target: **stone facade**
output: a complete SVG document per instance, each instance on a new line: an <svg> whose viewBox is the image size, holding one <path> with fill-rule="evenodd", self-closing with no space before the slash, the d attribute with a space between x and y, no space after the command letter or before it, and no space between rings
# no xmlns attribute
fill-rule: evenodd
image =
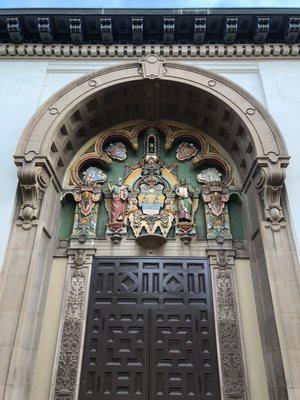
<svg viewBox="0 0 300 400"><path fill-rule="evenodd" d="M239 172L245 200L245 217L256 305L270 399L296 399L300 389L300 379L296 368L299 349L299 336L292 334L292 342L288 343L286 335L287 324L294 333L300 305L297 281L297 260L284 188L285 171L289 159L283 139L271 116L253 97L231 82L215 74L196 68L170 62L152 55L135 62L130 62L87 75L69 84L46 102L27 125L14 158L19 170L20 193L5 260L1 285L1 309L5 334L0 345L2 363L1 367L0 398L12 400L29 399L45 304L51 264L57 245L57 228L60 217L60 196L66 171L75 153L98 131L120 122L124 116L120 113L128 98L122 95L122 89L132 87L136 97L130 100L143 103L147 116L133 106L134 118L156 119L166 111L162 105L173 104L173 117L180 115L188 124L195 118L192 105L184 111L178 101L189 87L191 99L200 98L208 104L208 111L201 110L196 125L214 138L229 154ZM224 399L237 398L246 399L249 395L234 275L234 259L245 255L243 243L230 245L213 242L198 244L209 257L215 284L215 308L223 393ZM54 377L51 396L55 398L75 399L78 382L78 368L82 346L89 269L92 255L97 249L96 245L86 254L84 244L70 250L61 332L62 343L58 343L57 359L54 365ZM103 101L102 93L109 97L112 91L116 93L114 102L115 112L113 120L107 121L92 105ZM73 353L60 351L60 347L68 337L71 325L77 334L72 335L76 349ZM210 125L207 118L217 110L223 116ZM193 255L198 249L182 244L186 255ZM111 256L117 252L111 242L108 246ZM178 100L172 100L172 88L176 91ZM228 351L234 353L234 360L228 360ZM111 105L110 101L103 109L108 112ZM163 100L158 108L157 95ZM145 87L152 96L144 96ZM66 256L62 247L60 255ZM236 367L230 371L228 365Z"/></svg>

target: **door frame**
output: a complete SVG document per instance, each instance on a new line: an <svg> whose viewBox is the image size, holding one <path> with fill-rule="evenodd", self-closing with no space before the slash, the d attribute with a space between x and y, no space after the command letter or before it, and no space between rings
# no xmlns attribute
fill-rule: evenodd
<svg viewBox="0 0 300 400"><path fill-rule="evenodd" d="M222 244L212 241L209 249L206 244L194 242L187 253L195 256L189 258L208 259L210 269L214 318L221 396L222 400L233 398L240 400L247 400L249 396L239 319L239 312L236 297L234 270L236 256L238 251L233 247L232 240ZM84 243L80 243L76 240L71 240L68 251L68 262L66 278L66 285L55 359L50 396L50 400L78 400L84 344L86 323L88 310L90 283L94 256L105 254L101 248L101 241L88 240ZM121 247L113 254L117 258L128 254ZM182 252L178 249L175 253L182 256ZM167 258L165 255L160 258ZM169 258L176 258L176 255ZM200 257L195 257L197 253Z"/></svg>

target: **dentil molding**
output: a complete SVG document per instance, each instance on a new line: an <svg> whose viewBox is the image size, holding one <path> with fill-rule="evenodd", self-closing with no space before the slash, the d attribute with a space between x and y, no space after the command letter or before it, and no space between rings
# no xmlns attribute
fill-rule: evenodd
<svg viewBox="0 0 300 400"><path fill-rule="evenodd" d="M152 44L142 45L124 44L108 45L86 44L82 45L68 44L42 44L34 43L22 44L4 43L0 45L0 57L12 57L31 58L35 57L40 58L76 58L80 57L87 58L129 58L146 56L150 54L169 58L237 58L247 58L251 57L256 58L285 58L289 57L296 58L300 58L300 43L291 44L279 43L257 44L252 43L246 44L235 44L231 45L221 44L205 44L201 45L189 44L173 44L169 45L163 44Z"/></svg>

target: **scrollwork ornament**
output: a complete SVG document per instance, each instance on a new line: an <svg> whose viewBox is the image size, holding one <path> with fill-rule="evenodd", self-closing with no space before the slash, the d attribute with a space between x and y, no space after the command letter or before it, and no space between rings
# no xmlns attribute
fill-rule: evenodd
<svg viewBox="0 0 300 400"><path fill-rule="evenodd" d="M259 171L255 177L255 184L259 192L262 201L265 220L271 223L271 226L274 231L280 230L280 223L284 220L284 216L282 207L281 202L281 198L284 187L285 173L285 169L281 167L278 164L274 166L261 167Z"/></svg>
<svg viewBox="0 0 300 400"><path fill-rule="evenodd" d="M31 228L33 222L38 219L39 215L40 207L43 196L44 191L48 184L49 178L45 171L44 171L42 167L38 167L34 165L26 165L18 168L18 174L20 193L21 191L22 202L18 216L17 225L22 226L22 228L27 230Z"/></svg>
<svg viewBox="0 0 300 400"><path fill-rule="evenodd" d="M240 345L240 337L238 327L239 325L237 315L237 310L233 291L232 274L231 269L218 269L216 272L216 290L217 310L219 327L220 347L225 393L225 398L227 399L231 398L245 400L247 399L245 387L246 386L241 346Z"/></svg>
<svg viewBox="0 0 300 400"><path fill-rule="evenodd" d="M66 312L63 328L61 347L59 357L55 389L54 400L58 400L73 399L76 385L81 339L82 325L84 309L85 297L86 278L84 273L75 269L71 276L69 293L67 297Z"/></svg>

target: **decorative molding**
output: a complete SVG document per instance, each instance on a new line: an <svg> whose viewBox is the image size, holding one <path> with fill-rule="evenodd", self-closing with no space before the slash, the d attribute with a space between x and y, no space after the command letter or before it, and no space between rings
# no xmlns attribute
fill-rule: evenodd
<svg viewBox="0 0 300 400"><path fill-rule="evenodd" d="M108 17L105 17L100 19L100 28L101 36L103 43L108 44L112 43L113 41L113 35L112 22L112 18Z"/></svg>
<svg viewBox="0 0 300 400"><path fill-rule="evenodd" d="M16 17L10 17L8 18L7 19L7 24L6 22L7 29L9 36L13 43L14 42L22 42L23 40L23 32L22 25L20 21L20 18Z"/></svg>
<svg viewBox="0 0 300 400"><path fill-rule="evenodd" d="M265 167L261 167L255 177L255 184L262 200L264 216L266 221L270 222L273 230L276 231L280 229L282 224L280 223L285 220L281 201L281 196L283 192L284 188L284 183L286 171L285 169L277 163L278 164L270 164Z"/></svg>
<svg viewBox="0 0 300 400"><path fill-rule="evenodd" d="M81 18L70 18L69 23L70 34L73 42L74 44L78 44L82 43L83 39L82 24Z"/></svg>
<svg viewBox="0 0 300 400"><path fill-rule="evenodd" d="M47 187L49 178L45 171L40 167L29 165L28 166L18 167L18 173L19 185L22 198L22 202L19 213L17 221L17 225L22 226L23 229L27 230L31 228L33 221L38 219L40 208L41 201L46 187Z"/></svg>
<svg viewBox="0 0 300 400"><path fill-rule="evenodd" d="M254 41L257 43L264 43L267 39L270 27L270 17L266 16L262 16L257 18L256 23L254 37Z"/></svg>
<svg viewBox="0 0 300 400"><path fill-rule="evenodd" d="M237 314L237 309L233 290L232 273L229 268L224 270L218 270L215 277L217 310L218 317L220 346L222 363L222 367L224 382L224 387L226 395L225 399L246 399L246 386L245 377L240 340L239 325Z"/></svg>
<svg viewBox="0 0 300 400"><path fill-rule="evenodd" d="M51 43L53 39L53 31L51 21L49 17L39 17L38 20L38 28L41 40L45 43Z"/></svg>
<svg viewBox="0 0 300 400"><path fill-rule="evenodd" d="M236 40L236 38L238 30L238 17L227 17L226 19L224 33L224 43L234 43Z"/></svg>
<svg viewBox="0 0 300 400"><path fill-rule="evenodd" d="M206 32L207 26L207 21L206 17L195 17L194 24L194 32L193 36L195 43L203 43L205 39Z"/></svg>
<svg viewBox="0 0 300 400"><path fill-rule="evenodd" d="M134 43L139 44L143 42L143 34L144 28L143 21L143 17L132 17L131 21L132 25L132 38Z"/></svg>
<svg viewBox="0 0 300 400"><path fill-rule="evenodd" d="M252 57L256 58L275 58L300 57L300 43L291 44L277 43L257 44L253 43L245 44L204 44L200 45L190 44L171 45L157 44L147 44L143 45L123 44L108 45L86 44L82 45L70 44L50 44L28 43L21 44L11 43L2 43L0 46L0 57L17 57L58 58L69 57L97 58L130 58L141 57L149 55L157 55L167 58L180 58L184 59L191 58L209 59L214 58L248 58ZM112 34L109 29L103 29L107 25L102 22L101 34L110 43ZM197 41L201 40L204 31L203 24L199 22L199 30L197 27Z"/></svg>
<svg viewBox="0 0 300 400"><path fill-rule="evenodd" d="M62 335L58 350L58 363L56 373L54 396L54 400L73 400L75 397L77 377L79 373L80 357L82 350L82 339L83 335L86 305L88 294L88 287L90 271L92 263L92 258L95 251L93 248L85 248L83 246L79 248L72 248L68 250L69 258L69 280L67 290L67 294L64 307L64 316L62 330Z"/></svg>
<svg viewBox="0 0 300 400"><path fill-rule="evenodd" d="M79 358L84 307L86 286L86 274L82 271L73 270L71 275L66 306L66 313L64 321L60 355L59 356L56 384L54 399L57 400L70 400L74 398Z"/></svg>
<svg viewBox="0 0 300 400"><path fill-rule="evenodd" d="M224 395L224 399L228 400L230 399L247 400L247 389L239 325L238 310L236 302L235 288L233 282L233 276L234 258L235 252L232 250L218 249L220 250L207 250L212 270L212 274L214 281L215 293L216 323L218 331L219 340L220 358Z"/></svg>

